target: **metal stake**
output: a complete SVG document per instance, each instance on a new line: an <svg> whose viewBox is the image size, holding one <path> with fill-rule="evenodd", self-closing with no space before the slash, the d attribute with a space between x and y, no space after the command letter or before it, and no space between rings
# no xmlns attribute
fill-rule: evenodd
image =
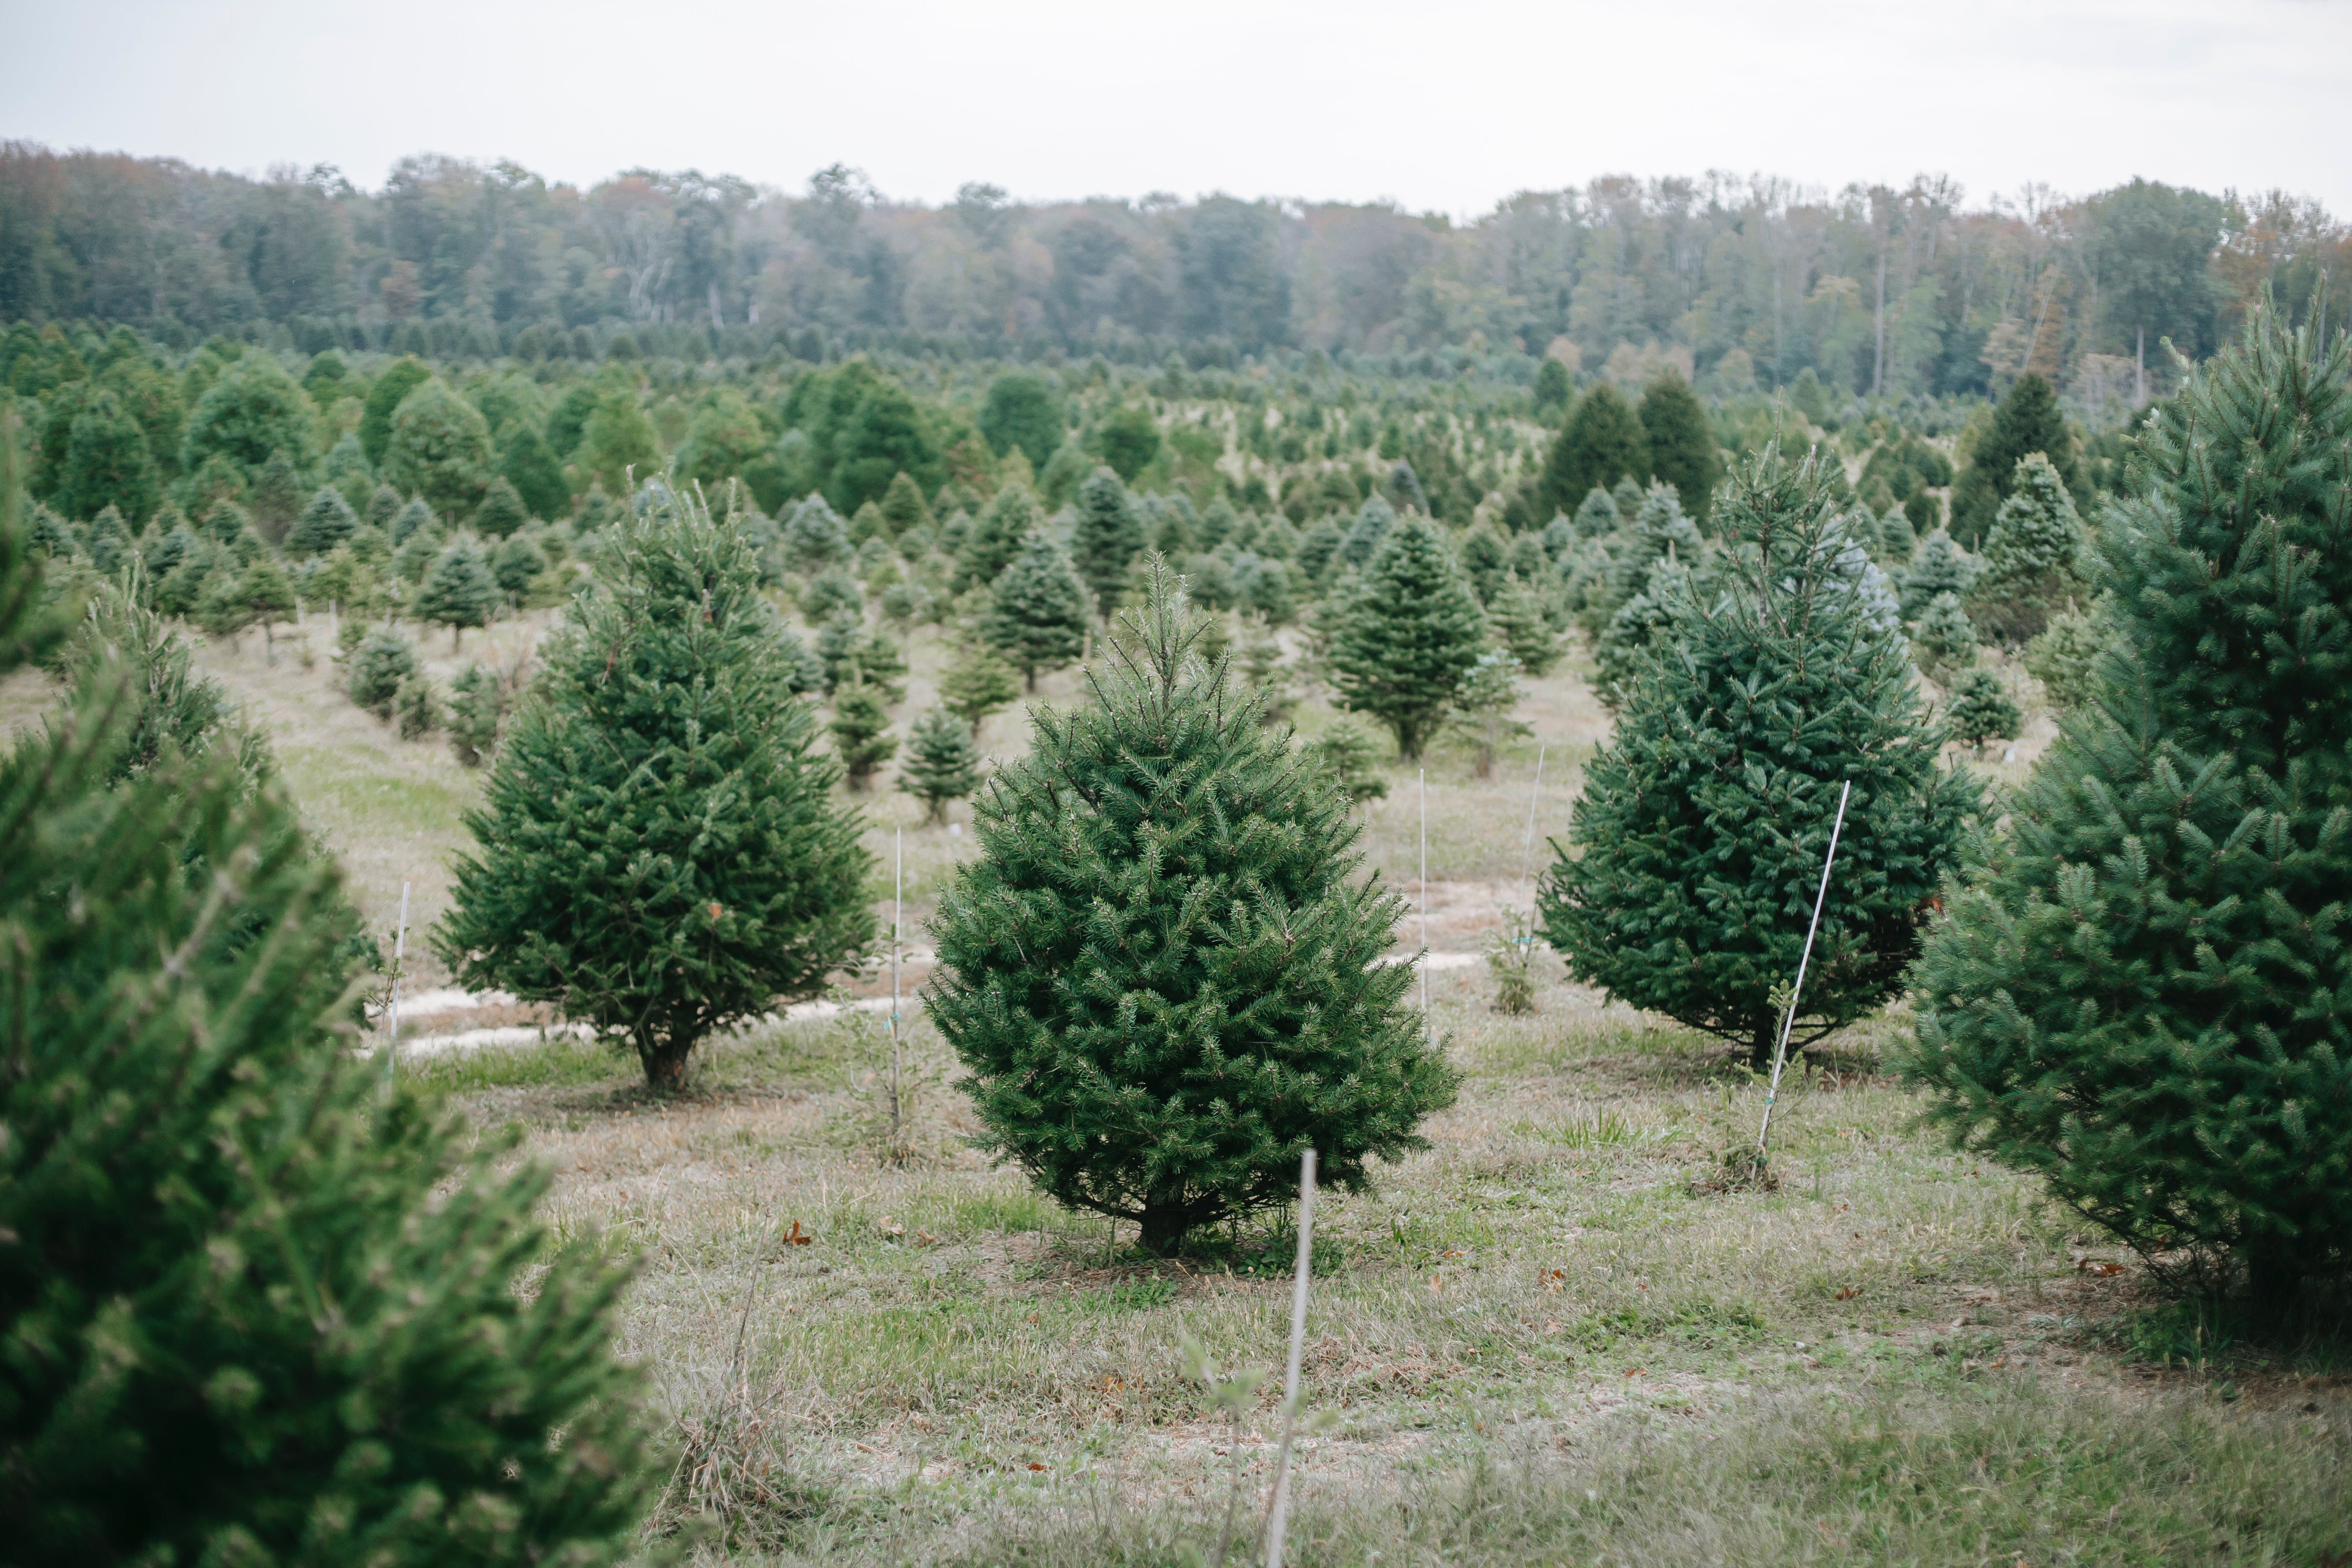
<svg viewBox="0 0 2352 1568"><path fill-rule="evenodd" d="M1811 952L1820 921L1851 789L1851 780L1843 784L1821 879L1814 909L1773 1062L1759 1140L1758 1157L1759 1165L1764 1162L1770 1119Z"/></svg>
<svg viewBox="0 0 2352 1568"><path fill-rule="evenodd" d="M894 873L894 912L891 956L891 1002L890 1017L892 1122L892 1138L894 1146L902 1142L901 1047L900 1043L900 958L903 930L903 827L896 830L896 862Z"/></svg>
<svg viewBox="0 0 2352 1568"><path fill-rule="evenodd" d="M1430 959L1428 942L1426 812L1426 771L1423 767L1419 775L1420 816L1420 865L1418 902L1420 914L1421 971L1421 1009L1423 1015L1425 1038L1429 1034L1429 979Z"/></svg>
<svg viewBox="0 0 2352 1568"><path fill-rule="evenodd" d="M1548 748L1547 744L1539 746L1538 760L1530 794L1530 803L1523 850L1522 878L1519 896L1522 900L1526 899L1531 866L1532 840L1545 757Z"/></svg>
<svg viewBox="0 0 2352 1568"><path fill-rule="evenodd" d="M1305 1326L1309 1295L1313 1199L1316 1188L1316 1152L1310 1147L1302 1153L1293 1310L1285 1389L1284 1421L1267 1531L1266 1568L1281 1568L1288 1503L1289 1464L1298 1406Z"/></svg>
<svg viewBox="0 0 2352 1568"><path fill-rule="evenodd" d="M388 1008L390 1034L389 1058L396 1064L400 1026L399 1005L400 984L404 969L404 937L411 883L404 882L396 931L395 953Z"/></svg>

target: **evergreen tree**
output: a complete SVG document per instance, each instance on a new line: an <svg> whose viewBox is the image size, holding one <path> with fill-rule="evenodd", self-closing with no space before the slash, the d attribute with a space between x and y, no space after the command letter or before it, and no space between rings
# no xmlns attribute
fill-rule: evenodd
<svg viewBox="0 0 2352 1568"><path fill-rule="evenodd" d="M321 487L305 506L285 539L286 552L299 560L324 554L349 538L359 524L356 516L341 493L331 486Z"/></svg>
<svg viewBox="0 0 2352 1568"><path fill-rule="evenodd" d="M926 997L930 1016L971 1074L965 1083L989 1142L1058 1202L1137 1223L1145 1247L1169 1254L1192 1229L1294 1200L1301 1149L1317 1150L1320 1182L1344 1191L1366 1186L1368 1161L1420 1147L1419 1121L1453 1102L1457 1080L1408 1003L1412 968L1382 962L1402 904L1377 884L1357 885L1359 830L1328 776L1257 723L1254 700L1194 656L1200 628L1183 625L1163 567L1142 606L1088 678L1094 701L1066 714L1040 713L1028 757L999 773L975 806L981 857L958 868L934 922L941 965Z"/></svg>
<svg viewBox="0 0 2352 1568"><path fill-rule="evenodd" d="M918 529L929 530L933 524L932 515L920 487L902 469L892 480L879 502L879 510L887 525L888 535L894 541L906 541Z"/></svg>
<svg viewBox="0 0 2352 1568"><path fill-rule="evenodd" d="M517 533L505 539L491 560L491 572L498 587L511 604L520 605L551 565L544 551L526 533Z"/></svg>
<svg viewBox="0 0 2352 1568"><path fill-rule="evenodd" d="M1721 460L1705 408L1682 376L1670 372L1649 384L1637 410L1651 473L1677 491L1683 510L1703 526L1708 518L1714 488L1721 477Z"/></svg>
<svg viewBox="0 0 2352 1568"><path fill-rule="evenodd" d="M1624 478L1641 482L1650 478L1650 462L1642 425L1634 410L1613 386L1603 381L1580 400L1551 446L1538 484L1538 510L1565 510L1580 502L1594 487L1610 487Z"/></svg>
<svg viewBox="0 0 2352 1568"><path fill-rule="evenodd" d="M245 591L244 572L235 556L224 552L211 557L194 595L192 618L207 637L226 640L233 649L239 646L242 632L252 624L253 614Z"/></svg>
<svg viewBox="0 0 2352 1568"><path fill-rule="evenodd" d="M1482 521L1461 534L1456 557L1483 605L1489 604L1500 590L1508 566L1508 552L1501 537L1490 521Z"/></svg>
<svg viewBox="0 0 2352 1568"><path fill-rule="evenodd" d="M72 419L61 475L54 498L67 516L90 518L108 506L114 506L135 523L144 523L162 500L162 483L144 432L112 390L101 389Z"/></svg>
<svg viewBox="0 0 2352 1568"><path fill-rule="evenodd" d="M387 536L396 550L419 533L438 534L438 522L430 505L420 497L411 499L394 513ZM380 498L389 487L385 487L377 492Z"/></svg>
<svg viewBox="0 0 2352 1568"><path fill-rule="evenodd" d="M1990 669L1974 669L1961 676L1952 689L1947 724L1955 739L1978 752L1991 739L2014 740L2021 728L2022 716L1999 676Z"/></svg>
<svg viewBox="0 0 2352 1568"><path fill-rule="evenodd" d="M250 495L252 521L265 538L274 542L282 540L304 506L301 474L283 448L272 450L255 479Z"/></svg>
<svg viewBox="0 0 2352 1568"><path fill-rule="evenodd" d="M397 543L396 520L401 516L404 504L399 492L389 484L378 483L371 493L367 502L364 520L366 523L381 531L388 541Z"/></svg>
<svg viewBox="0 0 2352 1568"><path fill-rule="evenodd" d="M1142 522L1139 509L1118 473L1107 467L1097 468L1077 488L1072 548L1075 563L1094 597L1097 615L1107 621L1123 586L1131 563L1144 544Z"/></svg>
<svg viewBox="0 0 2352 1568"><path fill-rule="evenodd" d="M482 499L475 512L475 525L485 536L503 540L515 534L530 523L530 516L517 489L502 474L492 478L483 491Z"/></svg>
<svg viewBox="0 0 2352 1568"><path fill-rule="evenodd" d="M243 600L248 624L257 624L264 627L268 662L274 664L274 625L293 616L299 606L293 584L274 553L263 552L240 574L237 591Z"/></svg>
<svg viewBox="0 0 2352 1568"><path fill-rule="evenodd" d="M1542 599L1519 574L1513 571L1486 609L1489 623L1503 647L1515 657L1530 676L1546 676L1559 657L1559 634L1552 628Z"/></svg>
<svg viewBox="0 0 2352 1568"><path fill-rule="evenodd" d="M1900 568L1911 561L1918 546L1918 537L1908 513L1901 508L1890 508L1878 521L1878 548L1874 556L1887 566Z"/></svg>
<svg viewBox="0 0 2352 1568"><path fill-rule="evenodd" d="M1517 680L1519 663L1507 650L1490 650L1480 655L1457 689L1448 720L1472 745L1475 775L1483 780L1491 777L1495 755L1506 740L1532 735L1530 727L1509 715L1525 695Z"/></svg>
<svg viewBox="0 0 2352 1568"><path fill-rule="evenodd" d="M453 633L453 649L460 647L463 628L485 626L499 598L499 588L481 550L469 540L461 539L438 555L417 593L413 606L415 616L427 623L448 626Z"/></svg>
<svg viewBox="0 0 2352 1568"><path fill-rule="evenodd" d="M923 801L928 823L944 823L949 803L970 795L981 785L980 755L970 727L944 707L932 709L915 722L910 736L908 759L901 766L898 788Z"/></svg>
<svg viewBox="0 0 2352 1568"><path fill-rule="evenodd" d="M403 400L418 386L431 378L431 372L423 361L412 355L404 357L386 369L371 388L357 431L367 460L372 465L382 466L392 431L394 415Z"/></svg>
<svg viewBox="0 0 2352 1568"><path fill-rule="evenodd" d="M1920 542L1908 568L1899 576L1901 613L1906 620L1917 619L1939 595L1948 594L1958 599L1965 596L1974 582L1979 566L1977 560L1959 548L1949 533L1938 528Z"/></svg>
<svg viewBox="0 0 2352 1568"><path fill-rule="evenodd" d="M461 521L470 517L482 500L492 475L490 437L487 422L473 405L436 378L419 386L401 401L380 464L386 480L405 492L422 498L440 514Z"/></svg>
<svg viewBox="0 0 2352 1568"><path fill-rule="evenodd" d="M1641 658L1612 740L1587 768L1584 791L1539 899L1547 936L1577 977L1621 1000L1736 1043L1753 1064L1769 1064L1781 1023L1770 999L1793 978L1842 784L1853 787L1792 1042L1799 1048L1874 1009L1900 990L1924 908L1956 858L1964 819L1978 809L1977 785L1936 765L1941 736L1931 725L1899 634L1874 614L1839 562L1853 547L1838 527L1832 478L1816 458L1790 468L1770 451L1733 476L1716 520L1733 550L1726 591L1707 598L1677 596L1668 635Z"/></svg>
<svg viewBox="0 0 2352 1568"><path fill-rule="evenodd" d="M1385 497L1377 494L1366 500L1339 546L1339 557L1346 565L1360 567L1369 563L1377 552L1397 519L1397 510Z"/></svg>
<svg viewBox="0 0 2352 1568"><path fill-rule="evenodd" d="M1618 531L1624 520L1609 490L1595 484L1574 508L1573 523L1576 535L1587 539L1603 538Z"/></svg>
<svg viewBox="0 0 2352 1568"><path fill-rule="evenodd" d="M1958 477L1953 494L1951 533L1962 543L1974 550L1992 525L2000 505L2011 494L2018 464L2032 453L2044 454L2070 492L2080 485L2075 450L2053 388L2039 374L2022 375L1996 406L1991 424Z"/></svg>
<svg viewBox="0 0 2352 1568"><path fill-rule="evenodd" d="M1024 453L1033 468L1040 470L1049 462L1061 441L1065 423L1060 399L1045 380L1031 371L1009 371L997 375L991 384L978 422L980 432L998 458L1017 448Z"/></svg>
<svg viewBox="0 0 2352 1568"><path fill-rule="evenodd" d="M982 642L1023 675L1028 690L1034 692L1038 673L1062 668L1077 658L1084 648L1089 618L1087 589L1079 583L1066 552L1046 534L1033 534L1020 553L996 579L977 630Z"/></svg>
<svg viewBox="0 0 2352 1568"><path fill-rule="evenodd" d="M2081 706L2095 695L2096 666L2109 641L2103 600L2088 607L2071 608L2053 617L2043 631L2026 646L2021 661L2027 672L2042 684L2053 706L2062 711Z"/></svg>
<svg viewBox="0 0 2352 1568"><path fill-rule="evenodd" d="M69 721L24 735L0 763L0 900L17 961L0 971L10 1068L1 1078L0 1363L7 1368L0 1419L12 1560L26 1563L625 1563L635 1552L635 1522L659 1480L635 1409L638 1381L612 1353L625 1276L583 1249L555 1248L533 1215L549 1184L541 1167L504 1174L505 1142L481 1139L351 1050L347 984L357 922L281 789L255 780L251 748L184 745L167 724L137 768L120 765L155 710L149 659L130 648L80 662ZM24 544L9 465L0 454L0 644L10 669L53 647L60 631Z"/></svg>
<svg viewBox="0 0 2352 1568"><path fill-rule="evenodd" d="M1024 487L1009 485L998 491L974 520L958 552L950 589L957 594L992 584L1019 556L1027 539L1043 525L1043 517L1034 495Z"/></svg>
<svg viewBox="0 0 2352 1568"><path fill-rule="evenodd" d="M1984 543L1983 568L1971 584L1967 605L1972 616L1996 637L2014 647L2039 634L2051 617L2073 600L2082 588L2077 562L2088 548L2088 536L2054 467L2039 452L2020 459L2009 497L2000 503Z"/></svg>
<svg viewBox="0 0 2352 1568"><path fill-rule="evenodd" d="M84 533L83 546L93 570L102 576L110 576L123 563L131 546L121 512L110 503L92 519Z"/></svg>
<svg viewBox="0 0 2352 1568"><path fill-rule="evenodd" d="M1451 704L1465 675L1477 662L1486 626L1476 597L1449 552L1440 529L1424 519L1410 515L1391 530L1337 616L1328 653L1341 707L1381 721L1395 735L1401 755L1414 760Z"/></svg>
<svg viewBox="0 0 2352 1568"><path fill-rule="evenodd" d="M812 752L815 721L794 694L799 653L758 586L757 566L745 531L719 523L690 496L669 516L616 519L596 577L542 652L544 673L516 719L486 782L483 808L466 818L480 849L457 862L453 906L434 940L459 984L504 989L628 1040L654 1087L679 1087L694 1046L710 1032L822 990L831 971L858 963L874 928L863 885L871 859L857 844L858 818L830 803L835 766Z"/></svg>
<svg viewBox="0 0 2352 1568"><path fill-rule="evenodd" d="M1378 772L1374 739L1362 727L1349 720L1340 720L1307 749L1306 755L1328 771L1334 784L1346 796L1351 807L1387 795L1387 784Z"/></svg>
<svg viewBox="0 0 2352 1568"><path fill-rule="evenodd" d="M1019 699L1022 689L1018 672L983 646L964 645L956 660L940 678L939 689L941 706L969 725L972 738L977 741L985 719L1012 706Z"/></svg>
<svg viewBox="0 0 2352 1568"><path fill-rule="evenodd" d="M419 672L414 648L407 639L391 631L380 630L368 634L351 658L347 691L353 703L383 719L391 719L394 700L403 683Z"/></svg>
<svg viewBox="0 0 2352 1568"><path fill-rule="evenodd" d="M2352 858L2343 805L2352 793L2352 346L2289 327L2265 300L2247 326L2142 433L2137 493L2111 510L2100 542L2109 648L2100 659L2096 700L2069 714L2011 810L2011 832L1976 845L1965 883L1948 891L1917 968L1917 1048L1906 1071L1934 1092L1931 1111L1966 1148L2043 1176L2062 1204L2131 1244L2172 1281L2212 1288L2221 1269L2240 1266L2259 1308L2284 1309L2304 1278L2341 1268L2352 1253L2352 1017L2336 1000L2352 992L2352 954L2340 937Z"/></svg>
<svg viewBox="0 0 2352 1568"><path fill-rule="evenodd" d="M496 672L478 662L470 664L453 679L446 718L453 752L462 766L479 767L493 754L505 717L505 692Z"/></svg>
<svg viewBox="0 0 2352 1568"><path fill-rule="evenodd" d="M1533 392L1533 410L1538 419L1566 408L1573 395L1572 381L1565 363L1559 358L1547 354L1539 366Z"/></svg>
<svg viewBox="0 0 2352 1568"><path fill-rule="evenodd" d="M439 690L429 677L420 672L404 680L395 692L393 702L394 723L400 739L406 741L420 740L440 728L443 711Z"/></svg>
<svg viewBox="0 0 2352 1568"><path fill-rule="evenodd" d="M1417 473L1410 462L1399 457L1383 483L1381 494L1397 512L1418 511L1425 516L1433 514L1429 498Z"/></svg>
<svg viewBox="0 0 2352 1568"><path fill-rule="evenodd" d="M1959 674L1973 668L1979 649L1975 626L1954 594L1938 594L1920 616L1915 627L1912 641L1919 668L1948 686Z"/></svg>
<svg viewBox="0 0 2352 1568"><path fill-rule="evenodd" d="M561 465L536 426L523 421L508 432L499 456L499 473L516 492L527 516L543 519L559 519L569 508L571 495Z"/></svg>

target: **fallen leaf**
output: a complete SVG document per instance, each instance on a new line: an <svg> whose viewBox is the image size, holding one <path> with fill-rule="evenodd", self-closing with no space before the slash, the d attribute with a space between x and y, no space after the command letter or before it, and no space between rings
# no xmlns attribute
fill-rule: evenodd
<svg viewBox="0 0 2352 1568"><path fill-rule="evenodd" d="M815 1238L813 1234L804 1232L798 1221L794 1219L789 1231L782 1238L786 1244L793 1246L807 1246L812 1244Z"/></svg>
<svg viewBox="0 0 2352 1568"><path fill-rule="evenodd" d="M938 1244L938 1238L929 1233L918 1230L916 1237L916 1244L919 1246L930 1246Z"/></svg>
<svg viewBox="0 0 2352 1568"><path fill-rule="evenodd" d="M1032 1461L1027 1464L1027 1468L1034 1472L1041 1472L1045 1470L1046 1467L1042 1463Z"/></svg>
<svg viewBox="0 0 2352 1568"><path fill-rule="evenodd" d="M1643 1368L1636 1367L1627 1371L1624 1374L1628 1379L1643 1375L1644 1372Z"/></svg>
<svg viewBox="0 0 2352 1568"><path fill-rule="evenodd" d="M1565 1271L1560 1268L1553 1268L1546 1270L1539 1270L1538 1277L1545 1291L1557 1293L1564 1288Z"/></svg>
<svg viewBox="0 0 2352 1568"><path fill-rule="evenodd" d="M1442 1253L1441 1257L1449 1258L1464 1257L1465 1253L1459 1249L1450 1249Z"/></svg>
<svg viewBox="0 0 2352 1568"><path fill-rule="evenodd" d="M878 1227L885 1235L893 1237L903 1236L905 1232L904 1226L898 1224L891 1216L885 1215L878 1222Z"/></svg>
<svg viewBox="0 0 2352 1568"><path fill-rule="evenodd" d="M1843 1301L1856 1299L1861 1293L1858 1287L1850 1285L1841 1289L1835 1295L1835 1300Z"/></svg>
<svg viewBox="0 0 2352 1568"><path fill-rule="evenodd" d="M1430 1279L1429 1289L1433 1293L1442 1293L1443 1287L1442 1280L1442 1273L1433 1273Z"/></svg>
<svg viewBox="0 0 2352 1568"><path fill-rule="evenodd" d="M1543 1326L1541 1331L1548 1335L1559 1332L1560 1329L1560 1323L1556 1320L1548 1320Z"/></svg>

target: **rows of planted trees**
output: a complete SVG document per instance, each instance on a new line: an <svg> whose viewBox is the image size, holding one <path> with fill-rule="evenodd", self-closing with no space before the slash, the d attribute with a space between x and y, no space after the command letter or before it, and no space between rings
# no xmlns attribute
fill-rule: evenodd
<svg viewBox="0 0 2352 1568"><path fill-rule="evenodd" d="M647 480L498 537L560 534L562 620L500 740L438 947L462 979L548 1003L637 1055L656 1087L681 1083L701 1042L866 959L876 938L851 779L894 647L865 616L952 621L969 650L947 689L971 713L1011 702L1019 675L1085 659L1084 700L1034 716L1032 744L976 797L977 848L941 900L931 1017L958 1055L986 1141L1055 1198L1134 1224L1149 1247L1290 1201L1303 1148L1343 1187L1369 1181L1457 1088L1389 950L1401 904L1360 870L1345 747L1305 751L1277 721L1283 644L1234 645L1226 608L1304 623L1314 674L1412 755L1441 726L1507 722L1515 672L1581 627L1617 717L1542 891L1543 929L1576 975L1760 1057L1780 1026L1802 1047L1906 993L1919 1021L1898 1062L1968 1146L2044 1175L2053 1197L2142 1250L2158 1274L2284 1309L2340 1281L2352 1245L2352 962L2340 937L2352 864L2344 683L2352 634L2352 351L2267 316L2136 430L2126 500L2094 504L2043 388L2021 381L1953 479L1976 510L1942 509L1933 462L1897 438L1872 448L1938 509L1872 508L1829 451L1759 450L1696 493L1657 473L1674 389L1612 409L1598 388L1569 404L1527 484L1565 469L1574 505L1516 527L1492 511L1451 523L1402 459L1366 494L1297 516L1093 467L1058 497L1011 451L929 491L899 464L845 518L821 483L772 512L745 481ZM352 1045L357 993L377 959L254 740L194 675L149 556L184 531L162 503L101 562L100 522L21 506L11 429L0 447L0 656L68 677L58 721L16 741L1 767L7 1074L0 1078L0 1470L27 1561L606 1561L622 1555L649 1481L631 1382L608 1348L620 1274L567 1252L520 1294L543 1175L510 1173ZM1983 637L2063 663L2064 722L2022 792L1998 803L1944 744L1963 707L1922 682ZM214 498L185 533L245 574L274 561L304 584L381 524L370 514L296 566L245 502ZM476 500L419 485L391 499L448 538L386 614L416 616L436 571L488 530ZM1842 787L1853 790L1801 1017L1780 1016ZM459 394L425 378L393 405L388 439ZM873 400L881 373L852 364L795 382ZM971 723L943 712L918 730L959 752ZM831 683L830 745L808 697Z"/></svg>

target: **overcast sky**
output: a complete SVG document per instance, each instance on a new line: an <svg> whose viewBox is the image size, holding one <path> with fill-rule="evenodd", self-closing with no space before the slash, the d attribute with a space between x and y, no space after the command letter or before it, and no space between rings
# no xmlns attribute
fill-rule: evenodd
<svg viewBox="0 0 2352 1568"><path fill-rule="evenodd" d="M518 163L582 185L631 165L723 172L794 189L836 160L860 167L887 196L939 203L975 178L1030 199L1168 192L1368 200L1474 216L1515 190L1577 184L1595 175L1768 172L1821 187L1948 173L1976 206L2034 182L2077 195L2139 175L2214 190L2284 187L2352 214L2352 0L1977 0L1935 5L1831 0L1552 3L1109 5L1001 0L996 4L502 3L489 0L194 4L138 0L0 0L0 136L152 155L257 174L275 163L331 163L373 189L401 155L425 151Z"/></svg>

